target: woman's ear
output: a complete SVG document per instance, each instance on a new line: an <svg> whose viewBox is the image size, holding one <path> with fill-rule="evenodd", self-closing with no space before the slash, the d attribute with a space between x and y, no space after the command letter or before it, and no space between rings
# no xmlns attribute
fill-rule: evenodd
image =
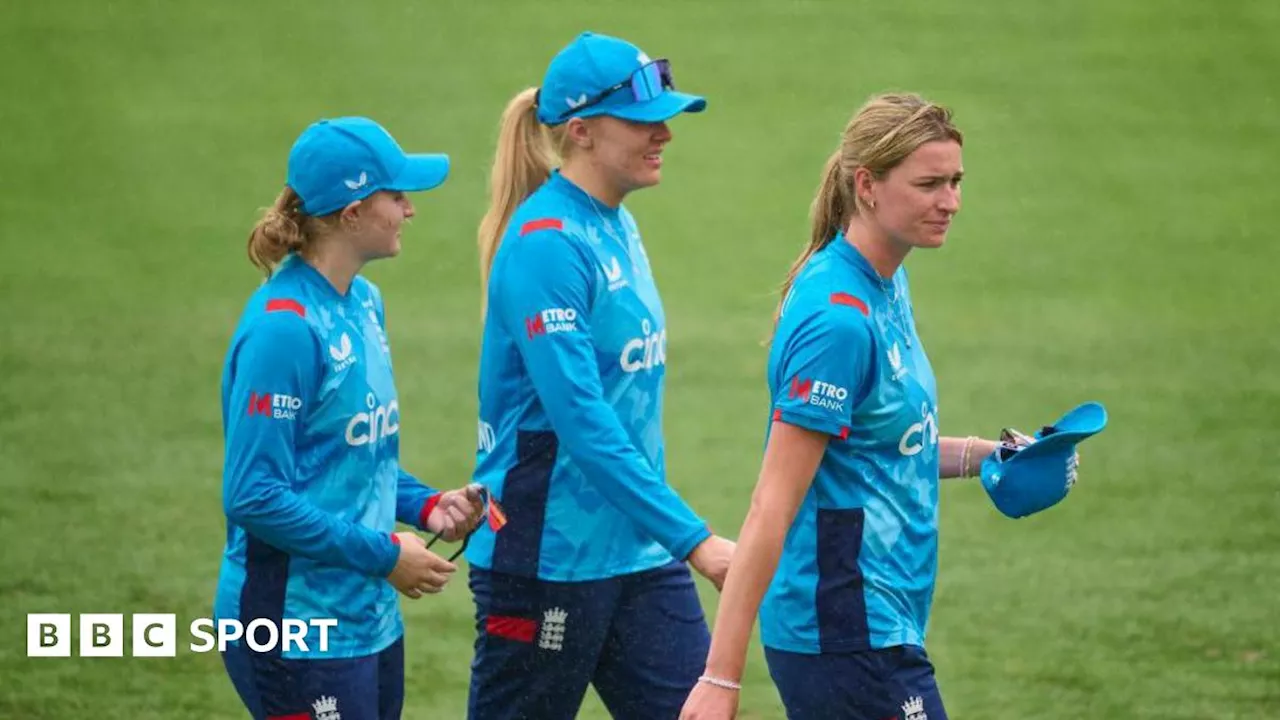
<svg viewBox="0 0 1280 720"><path fill-rule="evenodd" d="M566 136L569 142L576 147L586 150L591 148L594 144L593 129L591 124L582 118L570 118L566 125Z"/></svg>
<svg viewBox="0 0 1280 720"><path fill-rule="evenodd" d="M874 196L874 191L875 179L871 171L864 167L859 167L855 169L853 182L855 195L861 205L874 210L876 204Z"/></svg>
<svg viewBox="0 0 1280 720"><path fill-rule="evenodd" d="M360 207L364 201L356 200L345 206L339 213L339 219L343 226L353 228L358 225L360 217Z"/></svg>

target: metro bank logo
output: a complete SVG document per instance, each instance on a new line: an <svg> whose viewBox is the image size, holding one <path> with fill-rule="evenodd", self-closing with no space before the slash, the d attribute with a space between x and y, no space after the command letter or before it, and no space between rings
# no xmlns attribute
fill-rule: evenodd
<svg viewBox="0 0 1280 720"><path fill-rule="evenodd" d="M576 323L578 317L576 309L571 308L550 308L541 311L532 316L525 319L527 337L532 340L537 336L562 332L575 332L577 328Z"/></svg>
<svg viewBox="0 0 1280 720"><path fill-rule="evenodd" d="M798 398L805 402L808 402L812 391L813 383L813 379L803 379L798 376L792 378L789 396L793 399Z"/></svg>
<svg viewBox="0 0 1280 720"><path fill-rule="evenodd" d="M302 402L300 398L278 393L265 393L251 392L247 412L248 416L263 416L275 419L294 420L302 406Z"/></svg>
<svg viewBox="0 0 1280 720"><path fill-rule="evenodd" d="M839 412L846 412L845 402L848 398L848 390L844 387L822 381L796 376L792 378L788 396L793 399L799 399L804 403Z"/></svg>

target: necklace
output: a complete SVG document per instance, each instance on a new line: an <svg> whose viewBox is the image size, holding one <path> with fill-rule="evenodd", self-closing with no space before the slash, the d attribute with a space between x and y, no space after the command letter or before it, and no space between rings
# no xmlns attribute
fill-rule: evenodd
<svg viewBox="0 0 1280 720"><path fill-rule="evenodd" d="M593 211L608 235L618 243L629 256L630 252L629 244L615 233L610 222L604 216L598 208L596 199L588 193L586 193Z"/></svg>
<svg viewBox="0 0 1280 720"><path fill-rule="evenodd" d="M880 278L880 285L889 302L889 320L903 336L909 349L913 346L912 334L909 332L910 324L901 309L898 288L892 279L888 280Z"/></svg>

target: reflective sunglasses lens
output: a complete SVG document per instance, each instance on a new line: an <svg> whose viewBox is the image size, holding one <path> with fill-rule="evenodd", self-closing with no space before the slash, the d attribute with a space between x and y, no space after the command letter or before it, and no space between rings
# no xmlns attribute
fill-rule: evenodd
<svg viewBox="0 0 1280 720"><path fill-rule="evenodd" d="M663 88L662 74L657 63L650 63L636 70L632 77L631 84L634 99L638 102L648 101L661 95Z"/></svg>
<svg viewBox="0 0 1280 720"><path fill-rule="evenodd" d="M656 62L659 70L661 84L664 89L673 90L675 89L674 79L669 61L664 59Z"/></svg>

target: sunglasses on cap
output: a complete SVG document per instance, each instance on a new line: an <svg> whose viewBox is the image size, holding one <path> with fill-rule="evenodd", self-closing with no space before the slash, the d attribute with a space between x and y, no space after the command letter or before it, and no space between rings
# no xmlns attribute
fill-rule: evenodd
<svg viewBox="0 0 1280 720"><path fill-rule="evenodd" d="M1002 430L996 452L996 458L998 462L1007 462L1020 451L1033 444L1038 440L1051 436L1059 430L1051 425L1042 427L1034 436L1028 435L1012 428L1006 428Z"/></svg>
<svg viewBox="0 0 1280 720"><path fill-rule="evenodd" d="M658 59L645 64L633 72L629 78L606 89L597 95L572 108L561 117L563 121L584 109L597 105L616 92L625 89L630 88L633 103L639 103L655 99L665 91L675 89L670 62L666 59Z"/></svg>
<svg viewBox="0 0 1280 720"><path fill-rule="evenodd" d="M1012 428L1004 428L1001 432L996 451L996 458L998 462L1004 462L1010 459L1021 450L1035 442L1035 438Z"/></svg>
<svg viewBox="0 0 1280 720"><path fill-rule="evenodd" d="M479 490L484 502L484 507L480 520L487 520L489 527L495 532L501 529L508 522L505 512L491 494L487 487L481 486ZM461 545L447 560L452 563L465 552L471 538L480 526L478 522L476 527L466 534ZM441 532L433 533L430 540L426 542L425 548L429 549L438 541L443 540Z"/></svg>

